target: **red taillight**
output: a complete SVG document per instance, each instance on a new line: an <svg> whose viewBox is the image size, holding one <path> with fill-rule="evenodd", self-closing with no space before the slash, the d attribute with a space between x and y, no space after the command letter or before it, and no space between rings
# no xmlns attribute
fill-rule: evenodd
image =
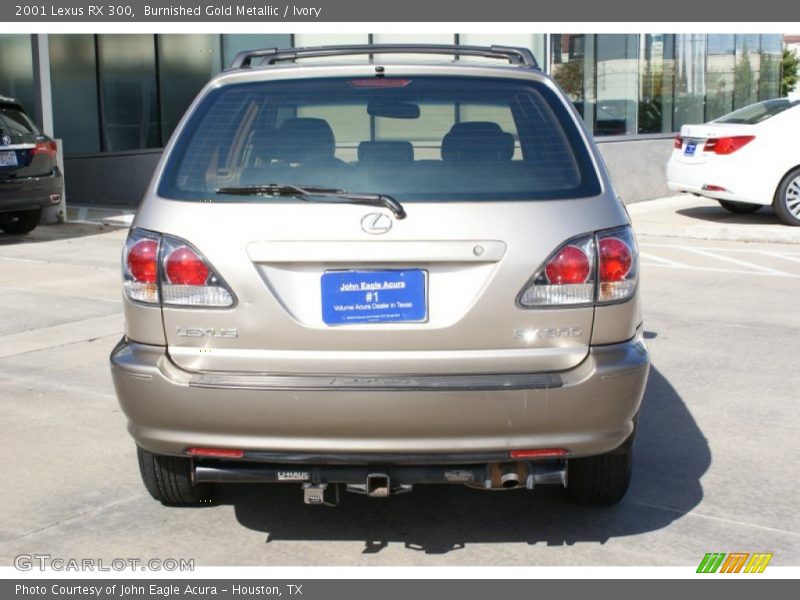
<svg viewBox="0 0 800 600"><path fill-rule="evenodd" d="M513 450L509 452L510 458L515 459L538 458L549 458L562 457L568 455L568 453L565 449L555 448L549 449L540 449L518 450Z"/></svg>
<svg viewBox="0 0 800 600"><path fill-rule="evenodd" d="M371 78L367 79L353 79L348 81L349 85L356 88L401 88L406 86L412 81L409 79L387 78Z"/></svg>
<svg viewBox="0 0 800 600"><path fill-rule="evenodd" d="M239 458L243 457L244 453L242 450L215 448L190 448L186 451L188 455L195 456L227 458Z"/></svg>
<svg viewBox="0 0 800 600"><path fill-rule="evenodd" d="M577 284L584 283L588 280L591 270L591 265L588 256L579 248L568 244L551 259L546 266L545 271L548 281L552 284Z"/></svg>
<svg viewBox="0 0 800 600"><path fill-rule="evenodd" d="M31 152L34 155L45 155L50 157L55 158L57 154L57 146L56 142L51 140L52 141L38 142L35 146Z"/></svg>
<svg viewBox="0 0 800 600"><path fill-rule="evenodd" d="M206 284L209 276L209 270L204 261L193 251L184 245L170 253L165 262L165 269L168 280L171 284L201 286Z"/></svg>
<svg viewBox="0 0 800 600"><path fill-rule="evenodd" d="M615 282L624 280L630 270L633 263L632 251L625 242L615 237L608 237L599 240L599 279L601 283L610 282Z"/></svg>
<svg viewBox="0 0 800 600"><path fill-rule="evenodd" d="M677 149L682 149L683 143L683 139L680 135L676 135L674 139L674 148Z"/></svg>
<svg viewBox="0 0 800 600"><path fill-rule="evenodd" d="M156 283L157 279L157 264L158 242L151 239L142 239L134 244L130 249L127 255L127 265L131 275L136 282L149 283Z"/></svg>
<svg viewBox="0 0 800 600"><path fill-rule="evenodd" d="M731 136L733 137L710 138L705 142L704 149L705 152L713 152L719 155L727 155L733 153L753 140L756 136Z"/></svg>

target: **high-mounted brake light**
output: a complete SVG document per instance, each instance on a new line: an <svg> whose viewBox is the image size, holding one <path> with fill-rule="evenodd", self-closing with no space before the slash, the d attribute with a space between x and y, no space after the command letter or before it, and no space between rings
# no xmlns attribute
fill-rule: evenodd
<svg viewBox="0 0 800 600"><path fill-rule="evenodd" d="M411 83L410 79L389 78L381 77L377 77L373 78L353 79L348 81L348 83L351 87L358 88L401 88L406 86Z"/></svg>
<svg viewBox="0 0 800 600"><path fill-rule="evenodd" d="M187 242L171 236L165 236L134 228L129 235L123 255L123 273L125 293L130 299L145 303L181 306L214 307L231 307L235 300L229 289L204 257Z"/></svg>
<svg viewBox="0 0 800 600"><path fill-rule="evenodd" d="M715 138L709 138L705 143L704 148L704 152L713 152L719 155L728 155L736 151L755 139L755 136L735 136Z"/></svg>

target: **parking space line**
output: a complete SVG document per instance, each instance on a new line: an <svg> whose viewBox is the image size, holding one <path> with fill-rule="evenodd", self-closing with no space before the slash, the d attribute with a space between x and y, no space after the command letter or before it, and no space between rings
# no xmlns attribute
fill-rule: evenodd
<svg viewBox="0 0 800 600"><path fill-rule="evenodd" d="M669 266L677 268L681 268L687 266L682 263L661 257L650 253L640 252L639 254L640 258L651 260L654 260L665 266Z"/></svg>
<svg viewBox="0 0 800 600"><path fill-rule="evenodd" d="M717 260L730 263L749 268L755 271L761 272L773 275L791 275L788 273L749 262L722 255L701 249L689 246L677 246L682 250Z"/></svg>
<svg viewBox="0 0 800 600"><path fill-rule="evenodd" d="M759 251L759 253L763 255L795 262L800 264L800 255L778 252Z"/></svg>
<svg viewBox="0 0 800 600"><path fill-rule="evenodd" d="M756 249L744 248L734 248L722 247L718 248L701 246L691 246L672 244L663 244L657 243L639 242L638 247L661 248L696 248L700 250L711 252L741 253L750 254L772 254L769 252ZM783 251L777 254L788 256L792 256L800 258L800 253L794 252Z"/></svg>
<svg viewBox="0 0 800 600"><path fill-rule="evenodd" d="M800 274L795 274L780 272L773 273L761 271L750 271L738 269L729 269L713 267L705 267L690 265L672 265L657 263L642 262L640 266L649 267L654 267L680 269L692 271L714 272L726 274L745 275L770 276L775 277L800 279Z"/></svg>

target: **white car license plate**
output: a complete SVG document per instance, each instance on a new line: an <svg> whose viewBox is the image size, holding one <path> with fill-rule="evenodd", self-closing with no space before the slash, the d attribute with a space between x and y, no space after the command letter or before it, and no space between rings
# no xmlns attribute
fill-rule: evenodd
<svg viewBox="0 0 800 600"><path fill-rule="evenodd" d="M18 166L17 156L15 151L0 151L0 167Z"/></svg>

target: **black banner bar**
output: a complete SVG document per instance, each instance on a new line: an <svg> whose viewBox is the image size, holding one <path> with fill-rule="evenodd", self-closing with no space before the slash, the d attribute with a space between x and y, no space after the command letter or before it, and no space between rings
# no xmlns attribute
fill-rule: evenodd
<svg viewBox="0 0 800 600"><path fill-rule="evenodd" d="M55 1L13 0L0 4L0 21L9 22L260 22L268 23L287 22L525 22L783 22L793 17L792 4L782 0L760 0L756 2L723 3L718 0L674 0L655 2L636 0L576 0L572 2L548 2L532 0L436 0L304 0L296 2L281 0L116 0L109 4L101 0L61 0Z"/></svg>
<svg viewBox="0 0 800 600"><path fill-rule="evenodd" d="M692 597L702 590L707 594L722 595L728 600L756 597L780 597L782 591L789 597L792 581L711 575L702 580L568 580L501 579L497 580L371 580L367 579L305 580L278 580L260 579L238 580L136 579L118 580L108 579L86 580L71 579L7 580L0 582L0 596L6 600L161 600L269 600L277 598L284 600L342 600L365 599L386 600L433 599L484 600L488 598L588 598L594 599L646 597L650 600L671 600L682 597Z"/></svg>

